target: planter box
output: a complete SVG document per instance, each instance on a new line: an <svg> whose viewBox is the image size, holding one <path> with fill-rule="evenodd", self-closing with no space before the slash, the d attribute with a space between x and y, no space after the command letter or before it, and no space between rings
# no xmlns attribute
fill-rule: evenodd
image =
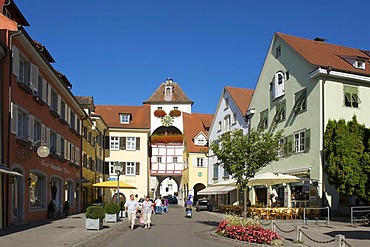
<svg viewBox="0 0 370 247"><path fill-rule="evenodd" d="M116 223L118 220L118 215L116 214L105 214L106 223L107 222L111 222Z"/></svg>
<svg viewBox="0 0 370 247"><path fill-rule="evenodd" d="M101 219L94 219L86 218L85 222L85 226L86 230L98 230L98 231L103 228L103 220Z"/></svg>

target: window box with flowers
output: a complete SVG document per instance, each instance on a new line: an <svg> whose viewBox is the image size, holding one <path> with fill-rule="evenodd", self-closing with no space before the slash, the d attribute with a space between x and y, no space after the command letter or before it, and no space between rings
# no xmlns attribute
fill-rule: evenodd
<svg viewBox="0 0 370 247"><path fill-rule="evenodd" d="M181 116L181 111L177 109L174 109L170 111L169 115L172 117L177 117Z"/></svg>
<svg viewBox="0 0 370 247"><path fill-rule="evenodd" d="M173 135L174 134L170 135L152 135L151 138L151 143L182 143L183 141L183 135L178 135L180 134Z"/></svg>
<svg viewBox="0 0 370 247"><path fill-rule="evenodd" d="M161 109L158 109L154 111L154 116L159 117L157 118L161 118L165 116L166 114L166 112L165 111Z"/></svg>

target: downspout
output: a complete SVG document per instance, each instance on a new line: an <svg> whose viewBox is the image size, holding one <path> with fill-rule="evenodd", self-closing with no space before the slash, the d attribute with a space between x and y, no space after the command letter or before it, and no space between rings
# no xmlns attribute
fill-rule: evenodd
<svg viewBox="0 0 370 247"><path fill-rule="evenodd" d="M332 67L328 65L327 70L327 74L324 78L322 82L322 126L322 160L321 158L322 165L321 184L322 195L321 206L324 207L325 207L325 201L326 195L324 198L325 188L325 171L324 173L325 165L324 145L324 141L325 123L325 83L329 76L331 71L332 71Z"/></svg>
<svg viewBox="0 0 370 247"><path fill-rule="evenodd" d="M19 30L17 31L12 33L9 37L9 47L8 51L9 55L9 77L8 88L9 86L8 93L8 115L7 144L8 147L7 152L6 163L9 168L10 162L10 156L11 150L10 145L11 121L10 123L11 117L11 106L12 84L12 76L13 60L12 56L13 52L12 48L13 38L21 34L23 30ZM9 217L6 213L4 216L4 212L8 212L9 210L9 203L5 203L3 200L3 207L5 210L4 209L2 213L3 215L3 219L5 219L5 226L7 227L9 224ZM9 188L8 183L4 187L4 191L8 192ZM5 99L3 89L2 91L2 96L1 94L2 99ZM1 134L3 138L3 136L4 128L2 128L2 132ZM2 123L0 124L3 124L3 119L1 119ZM21 27L19 24L17 28ZM3 117L3 113L2 111L2 115ZM9 3L10 5L10 0Z"/></svg>

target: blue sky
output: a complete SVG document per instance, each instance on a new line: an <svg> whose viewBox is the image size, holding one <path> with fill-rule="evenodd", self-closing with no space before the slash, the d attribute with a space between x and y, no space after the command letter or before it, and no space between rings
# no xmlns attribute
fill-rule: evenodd
<svg viewBox="0 0 370 247"><path fill-rule="evenodd" d="M324 0L298 1L294 0L281 1L227 0L117 0L101 1L95 0L61 1L39 0L16 0L15 2L31 25L25 28L32 38L45 45L56 61L54 67L66 75L73 85L72 92L80 96L93 96L96 105L128 105L141 106L168 76L179 84L187 96L194 102L193 112L204 113L214 113L224 85L229 86L254 89L274 33L279 32L310 39L321 37L328 39L329 43L370 50L369 13L370 1Z"/></svg>

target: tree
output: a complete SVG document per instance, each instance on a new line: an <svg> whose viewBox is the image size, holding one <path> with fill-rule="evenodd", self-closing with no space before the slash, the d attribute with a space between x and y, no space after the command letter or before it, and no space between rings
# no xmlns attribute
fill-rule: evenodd
<svg viewBox="0 0 370 247"><path fill-rule="evenodd" d="M248 135L244 135L242 130L235 130L226 133L220 136L210 144L210 148L217 157L218 161L217 164L223 166L226 171L236 179L236 186L241 189L246 190L249 179L253 177L261 168L278 159L279 141L282 136L282 131L280 131L275 134L267 132L262 132L252 129Z"/></svg>
<svg viewBox="0 0 370 247"><path fill-rule="evenodd" d="M336 187L337 191L341 194L349 196L355 195L361 199L368 201L370 197L369 191L370 163L368 148L369 147L368 138L368 130L365 126L358 123L355 115L351 121L346 122L344 119L337 120L329 120L324 135L324 154L327 164L325 168L325 171L328 177L328 183Z"/></svg>

